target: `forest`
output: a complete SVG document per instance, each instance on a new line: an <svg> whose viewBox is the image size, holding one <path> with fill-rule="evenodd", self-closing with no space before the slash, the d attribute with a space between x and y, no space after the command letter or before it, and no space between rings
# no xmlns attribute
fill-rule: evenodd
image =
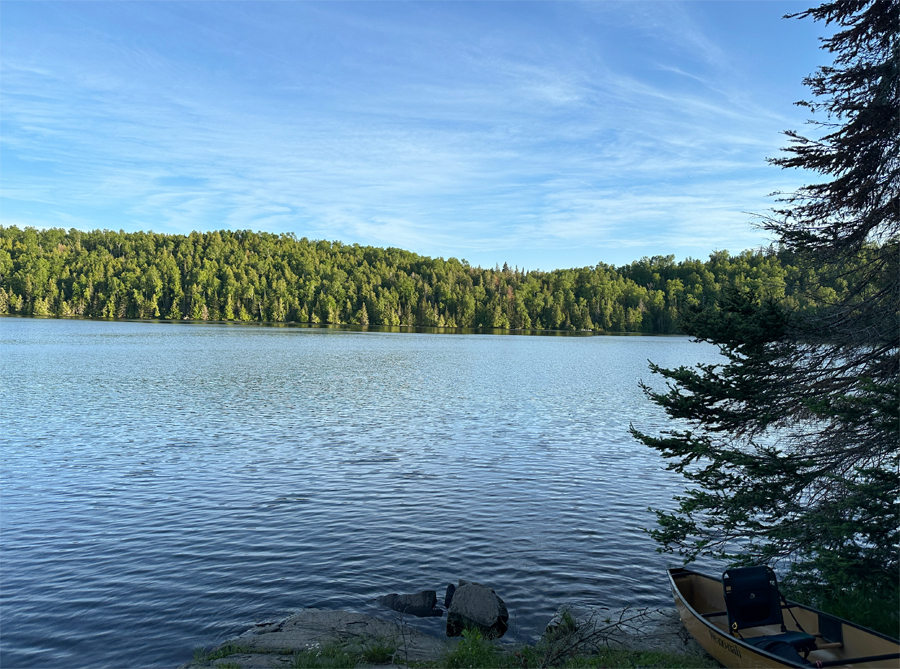
<svg viewBox="0 0 900 669"><path fill-rule="evenodd" d="M211 320L475 328L577 330L608 332L677 333L679 309L717 304L727 286L781 303L790 312L807 312L841 300L848 287L840 278L825 280L823 274L795 262L790 252L772 247L732 254L716 250L706 261L687 259L676 263L674 255L646 257L619 268L602 263L588 267L547 271L473 267L463 260L424 257L408 251L311 240L286 234L225 230L184 235L100 230L90 231L0 227L0 314L126 319Z"/></svg>

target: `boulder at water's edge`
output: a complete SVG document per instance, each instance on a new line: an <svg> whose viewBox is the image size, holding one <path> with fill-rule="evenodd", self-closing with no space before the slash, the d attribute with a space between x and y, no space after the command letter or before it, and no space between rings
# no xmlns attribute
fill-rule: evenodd
<svg viewBox="0 0 900 669"><path fill-rule="evenodd" d="M406 613L420 617L441 617L444 612L436 608L437 600L435 590L427 590L412 594L407 594L399 595L394 593L377 598L380 603L400 613Z"/></svg>
<svg viewBox="0 0 900 669"><path fill-rule="evenodd" d="M448 612L447 636L459 636L465 628L479 630L486 638L500 638L507 632L509 615L504 602L492 589L477 583L461 580L453 593Z"/></svg>

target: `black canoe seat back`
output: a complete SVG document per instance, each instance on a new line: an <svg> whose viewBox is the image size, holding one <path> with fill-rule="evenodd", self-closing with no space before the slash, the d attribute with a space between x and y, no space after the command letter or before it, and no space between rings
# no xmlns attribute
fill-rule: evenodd
<svg viewBox="0 0 900 669"><path fill-rule="evenodd" d="M814 637L804 632L786 631L782 611L782 601L774 571L767 565L726 570L722 578L730 629L733 635L743 629L772 625L780 626L782 634L744 639L749 643L762 647L770 642L785 643L799 651L808 652L816 647Z"/></svg>
<svg viewBox="0 0 900 669"><path fill-rule="evenodd" d="M784 625L779 592L775 573L768 565L743 568L736 568L725 571L722 578L730 629L734 632L741 629L776 624L781 626L784 632Z"/></svg>

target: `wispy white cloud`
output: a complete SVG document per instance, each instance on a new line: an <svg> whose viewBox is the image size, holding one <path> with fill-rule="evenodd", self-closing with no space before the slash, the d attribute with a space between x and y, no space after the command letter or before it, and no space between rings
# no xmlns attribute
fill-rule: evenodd
<svg viewBox="0 0 900 669"><path fill-rule="evenodd" d="M325 5L254 10L252 5L233 5L230 20L203 22L204 8L192 6L179 31L197 30L198 44L173 56L146 33L135 43L125 42L93 15L84 19L95 29L90 38L56 25L64 46L45 53L29 49L26 34L2 46L3 156L2 219L43 225L83 225L182 231L227 227L291 231L310 237L403 247L432 255L509 260L547 268L541 257L569 258L577 265L585 253L611 253L616 263L643 248L668 248L696 255L704 249L753 246L762 239L743 212L766 207L765 195L778 188L763 158L774 153L787 118L753 95L729 84L727 42L704 35L680 5L592 4L538 6L553 25L506 25L492 14L486 28L468 6L415 6L420 24L393 11ZM338 38L363 40L345 53L316 43L265 50L258 45L283 34L278 17L300 11L307 22L325 21ZM650 42L615 44L644 65L626 67L609 55L616 31L582 27L578 13L595 21L640 28ZM173 7L116 8L117 21L171 20ZM231 60L216 60L240 23L248 33ZM437 29L433 13L450 11L456 23ZM92 57L65 58L85 48ZM537 34L548 38L536 46L529 38ZM349 63L328 61L335 53Z"/></svg>

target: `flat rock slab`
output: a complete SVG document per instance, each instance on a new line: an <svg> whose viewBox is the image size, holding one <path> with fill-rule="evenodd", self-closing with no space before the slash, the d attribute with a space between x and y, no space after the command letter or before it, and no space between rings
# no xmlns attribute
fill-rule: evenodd
<svg viewBox="0 0 900 669"><path fill-rule="evenodd" d="M217 650L232 647L237 651L214 661L184 664L178 669L192 669L196 667L213 667L223 664L238 664L244 669L270 669L289 665L293 662L292 653L296 651L310 651L336 642L348 648L363 648L374 640L388 641L396 645L395 662L401 663L437 661L448 648L448 642L394 622L367 615L343 611L306 609L280 622L258 625L220 645Z"/></svg>
<svg viewBox="0 0 900 669"><path fill-rule="evenodd" d="M683 655L707 655L701 646L692 638L683 625L675 608L612 608L600 606L563 605L558 611L547 627L547 633L572 633L586 652L601 647L615 648L639 651L652 651ZM566 612L575 623L575 629L571 631L566 623Z"/></svg>

